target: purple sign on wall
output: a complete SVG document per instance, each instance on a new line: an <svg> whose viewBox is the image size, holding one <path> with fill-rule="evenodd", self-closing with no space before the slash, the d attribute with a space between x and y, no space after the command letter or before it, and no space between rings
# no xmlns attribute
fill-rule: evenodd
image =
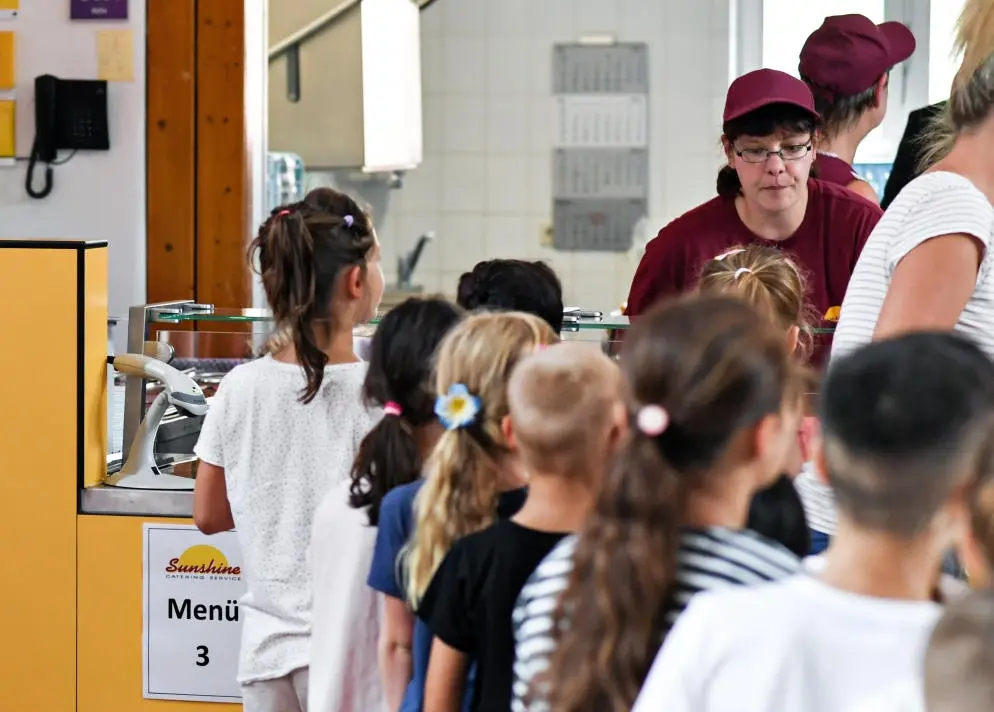
<svg viewBox="0 0 994 712"><path fill-rule="evenodd" d="M128 0L71 0L71 20L115 20L128 18Z"/></svg>

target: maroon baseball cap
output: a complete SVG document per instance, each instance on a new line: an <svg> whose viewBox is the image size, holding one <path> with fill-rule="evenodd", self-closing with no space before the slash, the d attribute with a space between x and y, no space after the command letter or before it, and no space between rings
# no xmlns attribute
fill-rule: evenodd
<svg viewBox="0 0 994 712"><path fill-rule="evenodd" d="M799 73L820 94L830 101L858 94L868 89L893 66L908 59L916 49L916 41L910 29L900 22L887 22L877 25L867 17L857 14L826 17L823 24L808 37L800 53Z"/></svg>
<svg viewBox="0 0 994 712"><path fill-rule="evenodd" d="M759 69L743 75L734 80L727 91L723 121L728 122L767 105L782 103L796 106L809 112L815 119L820 118L814 107L814 99L810 89L803 81L786 73L771 69Z"/></svg>

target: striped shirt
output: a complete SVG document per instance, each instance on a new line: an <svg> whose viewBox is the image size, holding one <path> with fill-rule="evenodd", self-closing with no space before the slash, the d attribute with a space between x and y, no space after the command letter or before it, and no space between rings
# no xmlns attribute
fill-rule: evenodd
<svg viewBox="0 0 994 712"><path fill-rule="evenodd" d="M832 359L871 342L896 265L912 250L929 239L946 234L965 234L973 236L983 245L984 251L974 290L956 325L957 331L974 340L989 356L994 357L994 278L990 246L994 237L994 210L986 196L965 177L950 172L931 172L918 177L903 188L869 236L850 280L833 340ZM811 474L804 474L796 480L810 527L828 534L834 534L836 514L831 489Z"/></svg>
<svg viewBox="0 0 994 712"><path fill-rule="evenodd" d="M667 627L671 626L696 593L732 586L750 585L783 579L801 570L800 560L784 547L750 531L738 531L716 527L685 531L680 542L673 607L665 613ZM565 539L544 558L521 591L513 615L515 653L512 712L545 712L549 707L533 689L529 690L535 677L547 670L554 646L552 634L553 618L559 597L566 588L573 566L573 558L577 539L575 535Z"/></svg>

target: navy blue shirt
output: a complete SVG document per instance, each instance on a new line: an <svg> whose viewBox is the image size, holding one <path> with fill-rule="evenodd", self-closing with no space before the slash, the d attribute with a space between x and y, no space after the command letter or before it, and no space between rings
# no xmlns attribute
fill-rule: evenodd
<svg viewBox="0 0 994 712"><path fill-rule="evenodd" d="M398 559L402 549L407 543L415 528L415 520L413 507L414 499L425 480L418 481L394 488L382 499L373 558L367 584L376 591L401 600L406 600L401 565ZM421 619L415 618L412 646L412 661L413 675L407 689L399 712L423 712L425 687L432 637L431 631ZM520 489L501 494L498 506L498 516L502 518L513 516L523 505L526 497L526 489ZM464 712L469 710L474 685L470 682L466 687L466 698L462 707Z"/></svg>

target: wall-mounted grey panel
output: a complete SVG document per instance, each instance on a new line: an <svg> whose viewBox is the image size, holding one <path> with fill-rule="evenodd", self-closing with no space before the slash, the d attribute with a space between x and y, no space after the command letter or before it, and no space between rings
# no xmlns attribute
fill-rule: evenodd
<svg viewBox="0 0 994 712"><path fill-rule="evenodd" d="M648 151L641 149L574 149L554 151L554 169L553 194L556 199L596 198L644 198L648 192Z"/></svg>
<svg viewBox="0 0 994 712"><path fill-rule="evenodd" d="M554 248L562 250L607 251L618 252L630 249L633 242L633 233L638 223L647 213L647 203L644 198L632 199L562 200L554 201Z"/></svg>
<svg viewBox="0 0 994 712"><path fill-rule="evenodd" d="M645 94L649 92L647 44L641 43L620 43L612 45L559 44L554 47L554 66L553 91L557 94L612 93Z"/></svg>

